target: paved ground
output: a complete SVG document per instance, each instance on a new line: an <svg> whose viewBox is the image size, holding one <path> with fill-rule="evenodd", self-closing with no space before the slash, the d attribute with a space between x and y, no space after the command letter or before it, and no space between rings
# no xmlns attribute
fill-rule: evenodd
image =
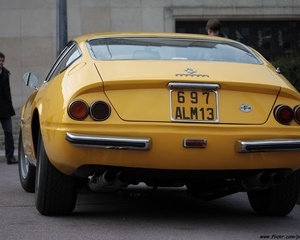
<svg viewBox="0 0 300 240"><path fill-rule="evenodd" d="M0 240L14 240L18 239L27 240L127 240L192 240L196 239L215 240L225 240L294 239L300 239L300 205L296 206L292 212L286 217L265 217L255 214L251 208L245 193L236 194L212 201L206 202L191 198L187 195L184 188L158 188L156 192L151 188L147 188L142 184L119 192L107 194L99 193L92 193L88 191L80 191L74 212L69 216L46 217L39 214L35 207L35 195L24 191L21 187L18 177L18 165L8 165L4 162L0 162Z"/></svg>
<svg viewBox="0 0 300 240"><path fill-rule="evenodd" d="M4 150L0 150L0 162L6 162L5 153L5 151ZM18 155L17 150L15 150L15 154L14 154L16 158L16 160Z"/></svg>

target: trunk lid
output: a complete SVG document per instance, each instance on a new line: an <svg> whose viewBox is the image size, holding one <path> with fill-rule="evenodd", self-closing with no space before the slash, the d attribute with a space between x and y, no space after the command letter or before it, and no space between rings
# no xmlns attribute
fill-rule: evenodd
<svg viewBox="0 0 300 240"><path fill-rule="evenodd" d="M100 61L95 63L104 85L105 92L111 104L121 119L126 121L181 122L202 122L236 124L263 124L269 116L280 89L279 84L266 66L255 64L212 62L178 61L153 61L149 60L139 61ZM194 84L201 84L196 89Z"/></svg>

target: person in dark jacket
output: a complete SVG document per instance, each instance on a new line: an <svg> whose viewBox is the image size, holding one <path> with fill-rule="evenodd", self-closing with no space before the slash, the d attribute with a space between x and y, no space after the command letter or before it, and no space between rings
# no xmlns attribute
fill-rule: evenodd
<svg viewBox="0 0 300 240"><path fill-rule="evenodd" d="M207 22L206 27L206 31L209 36L216 36L223 37L227 37L226 35L221 32L221 25L220 20L212 18L214 19L209 19Z"/></svg>
<svg viewBox="0 0 300 240"><path fill-rule="evenodd" d="M4 133L5 139L5 155L7 160L7 164L13 164L18 163L14 156L14 141L12 127L12 119L11 117L15 115L15 113L12 102L10 87L9 79L10 73L4 66L5 59L5 55L4 54L0 52L0 119Z"/></svg>

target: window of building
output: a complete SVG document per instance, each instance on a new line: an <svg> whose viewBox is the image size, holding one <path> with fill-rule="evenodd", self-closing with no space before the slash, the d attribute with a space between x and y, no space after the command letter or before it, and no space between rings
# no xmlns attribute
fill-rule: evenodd
<svg viewBox="0 0 300 240"><path fill-rule="evenodd" d="M222 31L228 38L236 40L256 49L266 58L270 60L284 55L288 55L292 53L300 53L300 21L226 21L222 21ZM193 33L206 34L205 27L207 21L189 21L179 20L175 22L175 31L181 33Z"/></svg>

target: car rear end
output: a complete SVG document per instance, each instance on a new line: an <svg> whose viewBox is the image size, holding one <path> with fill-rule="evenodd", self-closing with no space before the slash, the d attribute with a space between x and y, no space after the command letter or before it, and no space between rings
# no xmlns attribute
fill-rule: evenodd
<svg viewBox="0 0 300 240"><path fill-rule="evenodd" d="M146 37L121 37L117 38L93 39L87 43L95 60L95 66L103 83L103 99L106 117L99 121L89 121L86 127L68 129L66 136L68 149L75 154L71 164L74 169L86 164L132 168L176 170L239 170L288 168L296 170L300 166L298 161L300 144L298 113L294 111L299 103L299 96L267 63L260 59L249 49L227 40L178 39ZM77 122L82 126L87 120ZM131 50L119 50L126 47Z"/></svg>
<svg viewBox="0 0 300 240"><path fill-rule="evenodd" d="M45 151L51 163L61 172L72 177L88 178L90 188L94 191L115 191L128 185L144 182L149 186L186 186L190 194L206 201L241 191L247 191L252 205L257 212L265 214L284 215L288 214L294 206L299 192L299 168L300 134L299 93L270 65L250 49L242 44L227 39L188 35L157 35L153 34L117 35L94 37L81 44L83 55L87 59L87 53L92 57L92 61L82 62L65 72L62 82L65 108L67 112L60 127L51 124L42 129L45 142ZM51 141L59 138L59 142Z"/></svg>

